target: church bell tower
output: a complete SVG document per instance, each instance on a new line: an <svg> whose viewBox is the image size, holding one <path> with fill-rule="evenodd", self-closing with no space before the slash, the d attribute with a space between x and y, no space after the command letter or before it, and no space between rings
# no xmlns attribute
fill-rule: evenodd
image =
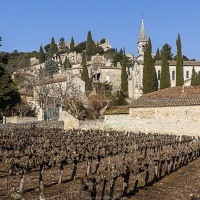
<svg viewBox="0 0 200 200"><path fill-rule="evenodd" d="M142 23L141 25L139 39L137 45L138 43L138 55L137 60L139 61L143 61L144 59L144 54L145 46L147 43L147 39L145 30L144 25L144 21L142 18Z"/></svg>

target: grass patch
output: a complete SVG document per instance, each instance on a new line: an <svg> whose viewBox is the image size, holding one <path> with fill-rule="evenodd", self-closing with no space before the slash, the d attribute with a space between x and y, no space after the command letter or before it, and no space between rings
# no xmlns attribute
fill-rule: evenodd
<svg viewBox="0 0 200 200"><path fill-rule="evenodd" d="M112 107L108 107L104 113L104 115L108 115L121 114L129 114L129 107L127 106L110 106Z"/></svg>

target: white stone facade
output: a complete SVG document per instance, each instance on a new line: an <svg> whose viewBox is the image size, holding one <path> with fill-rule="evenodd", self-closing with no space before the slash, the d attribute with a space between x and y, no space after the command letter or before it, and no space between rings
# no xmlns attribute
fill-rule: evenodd
<svg viewBox="0 0 200 200"><path fill-rule="evenodd" d="M125 114L105 115L105 120L93 120L84 122L82 120L80 128L87 129L89 128L96 129L108 130L127 131L150 133L169 134L185 135L200 136L199 128L200 120L200 108L199 104L194 106L161 107L147 108L129 108L129 114Z"/></svg>
<svg viewBox="0 0 200 200"><path fill-rule="evenodd" d="M129 94L129 98L134 99L136 99L143 95L143 90L142 92L143 84L143 69L144 53L144 49L147 42L146 34L145 31L144 26L144 22L142 19L142 21L138 43L138 55L135 62L134 66L130 72L129 79L128 77ZM198 61L183 61L184 84L184 86L190 86L191 82L192 71L193 67L200 77L200 62ZM169 69L170 77L171 87L175 87L176 85L176 61L168 61L169 63ZM160 84L161 66L161 61L156 61L155 63L155 67L157 75L158 81L158 89L160 88Z"/></svg>
<svg viewBox="0 0 200 200"><path fill-rule="evenodd" d="M30 64L31 66L39 64L39 59L35 58L37 57L34 57L30 58Z"/></svg>
<svg viewBox="0 0 200 200"><path fill-rule="evenodd" d="M121 86L121 66L120 68L114 67L101 67L100 77L99 80L101 83L107 82L111 83L113 90L113 92L119 91Z"/></svg>
<svg viewBox="0 0 200 200"><path fill-rule="evenodd" d="M112 48L111 44L110 44L108 39L105 39L105 43L100 44L99 46L103 48L104 50L105 51L111 48Z"/></svg>

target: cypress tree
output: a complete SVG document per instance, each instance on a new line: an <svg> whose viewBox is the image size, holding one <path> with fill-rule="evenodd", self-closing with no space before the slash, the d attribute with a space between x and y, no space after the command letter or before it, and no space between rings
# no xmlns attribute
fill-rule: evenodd
<svg viewBox="0 0 200 200"><path fill-rule="evenodd" d="M128 81L126 71L126 64L125 53L124 51L123 58L122 66L121 79L121 92L122 92L124 96L128 96Z"/></svg>
<svg viewBox="0 0 200 200"><path fill-rule="evenodd" d="M39 63L44 63L45 61L45 56L44 51L42 45L40 46L39 59Z"/></svg>
<svg viewBox="0 0 200 200"><path fill-rule="evenodd" d="M156 91L157 89L157 77L155 68L154 63L154 61L151 54L152 48L151 41L149 37L149 39L145 49L144 55L144 59L143 76L143 94L144 94Z"/></svg>
<svg viewBox="0 0 200 200"><path fill-rule="evenodd" d="M86 56L85 52L83 52L82 59L82 69L81 78L85 83L85 87L86 91L90 90L91 86L91 83L89 78L87 66L86 61Z"/></svg>
<svg viewBox="0 0 200 200"><path fill-rule="evenodd" d="M183 86L184 82L183 71L183 60L182 56L181 43L180 34L178 34L178 37L176 41L177 50L176 63L176 86Z"/></svg>
<svg viewBox="0 0 200 200"><path fill-rule="evenodd" d="M93 52L94 45L92 44L94 43L92 38L91 31L89 31L87 36L86 47L86 52L88 56L91 56Z"/></svg>
<svg viewBox="0 0 200 200"><path fill-rule="evenodd" d="M74 38L72 36L70 44L70 51L74 51L75 43L74 42Z"/></svg>
<svg viewBox="0 0 200 200"><path fill-rule="evenodd" d="M200 85L200 78L196 71L195 72L194 66L192 70L191 82L191 86L195 86Z"/></svg>
<svg viewBox="0 0 200 200"><path fill-rule="evenodd" d="M50 59L51 58L55 55L53 54L56 54L57 50L57 46L55 42L54 37L52 37L50 47L50 53L49 51L50 55Z"/></svg>
<svg viewBox="0 0 200 200"><path fill-rule="evenodd" d="M71 68L71 64L69 60L69 58L65 58L64 64L63 62L64 68L65 70Z"/></svg>
<svg viewBox="0 0 200 200"><path fill-rule="evenodd" d="M157 60L161 60L161 57L160 52L158 47L156 53L156 54L154 59Z"/></svg>
<svg viewBox="0 0 200 200"><path fill-rule="evenodd" d="M161 69L160 87L160 89L162 89L169 88L171 85L170 81L169 66L168 60L169 52L168 46L166 44L163 46L162 53Z"/></svg>

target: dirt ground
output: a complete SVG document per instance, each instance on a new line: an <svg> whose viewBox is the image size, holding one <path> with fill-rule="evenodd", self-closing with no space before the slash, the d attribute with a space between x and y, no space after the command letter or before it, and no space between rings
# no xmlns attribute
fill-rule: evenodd
<svg viewBox="0 0 200 200"><path fill-rule="evenodd" d="M142 188L133 196L125 197L122 199L131 200L189 200L190 193L196 196L199 194L200 196L200 158L196 160L183 167L177 171L163 178L152 186ZM81 191L80 177L84 177L85 168L86 167L84 162L79 165L77 173L77 179L73 181L70 181L70 177L71 173L72 165L69 165L64 168L64 175L62 184L58 184L59 168L46 169L45 174L44 185L45 187L43 193L40 193L38 189L38 170L32 172L25 177L24 198L26 200L38 200L40 195L40 194L45 196L45 200L78 200L91 199L89 193ZM7 176L2 171L0 174L0 200L12 200L15 198L8 197L7 192ZM10 177L10 188L17 187L19 186L20 177L19 175L15 175ZM122 186L122 180L119 178L115 187L115 194L113 200L119 196ZM108 200L108 192L109 182L107 185L107 189L105 193L104 200ZM100 187L97 187L97 196L96 200L100 200ZM131 180L130 187L134 184Z"/></svg>
<svg viewBox="0 0 200 200"><path fill-rule="evenodd" d="M133 196L135 197L125 198L123 199L138 200L186 200L191 199L189 195L197 197L195 198L199 200L200 200L200 162L200 158L199 158L191 163L190 163L186 166L183 167L176 172L173 173L168 176L165 177L158 182L153 185L140 190L138 190L140 191ZM198 194L199 198L197 198Z"/></svg>

